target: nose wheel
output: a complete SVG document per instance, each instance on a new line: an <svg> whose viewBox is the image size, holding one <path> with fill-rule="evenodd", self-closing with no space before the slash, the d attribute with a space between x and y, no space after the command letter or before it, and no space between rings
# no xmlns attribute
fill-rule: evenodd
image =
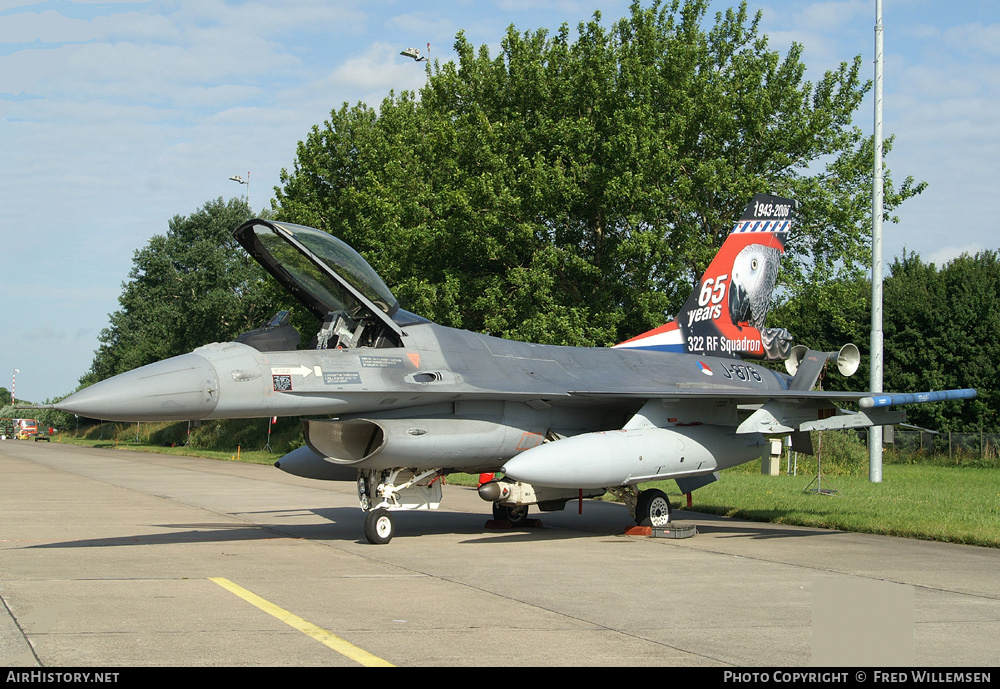
<svg viewBox="0 0 1000 689"><path fill-rule="evenodd" d="M377 508L368 512L365 519L364 530L365 536L369 543L378 545L389 543L394 535L394 523L391 514L387 509L381 508Z"/></svg>

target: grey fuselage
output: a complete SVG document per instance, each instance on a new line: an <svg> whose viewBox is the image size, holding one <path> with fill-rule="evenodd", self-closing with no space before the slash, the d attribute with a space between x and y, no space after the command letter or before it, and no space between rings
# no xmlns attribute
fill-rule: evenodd
<svg viewBox="0 0 1000 689"><path fill-rule="evenodd" d="M214 343L185 354L136 369L91 386L58 403L59 409L94 418L118 421L188 420L280 416L374 416L390 418L400 413L412 417L412 409L448 404L492 401L525 404L553 427L565 426L568 431L620 428L650 396L662 397L674 389L683 395L686 390L781 390L787 388L787 376L741 360L664 352L540 345L513 341L423 322L404 327L403 347L262 352L242 343ZM565 419L555 410L566 410Z"/></svg>

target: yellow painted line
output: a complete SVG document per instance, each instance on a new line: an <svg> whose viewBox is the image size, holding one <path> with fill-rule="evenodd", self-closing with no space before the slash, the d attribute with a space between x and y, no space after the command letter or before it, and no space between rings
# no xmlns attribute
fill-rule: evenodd
<svg viewBox="0 0 1000 689"><path fill-rule="evenodd" d="M393 667L393 665L342 639L334 634L311 623L293 614L257 595L235 584L227 579L219 577L210 577L209 579L227 590L297 630L309 636L344 656L366 667Z"/></svg>

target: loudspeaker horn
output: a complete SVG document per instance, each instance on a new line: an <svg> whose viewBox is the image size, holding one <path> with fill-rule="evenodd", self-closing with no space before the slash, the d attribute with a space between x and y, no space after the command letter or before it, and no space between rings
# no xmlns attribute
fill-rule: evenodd
<svg viewBox="0 0 1000 689"><path fill-rule="evenodd" d="M785 368L789 375L793 376L795 375L801 361L809 349L804 345L795 345L792 348L788 359L785 360Z"/></svg>
<svg viewBox="0 0 1000 689"><path fill-rule="evenodd" d="M832 353L828 356L830 361L835 361L841 374L848 377L854 374L858 369L860 362L860 354L858 349L853 343L847 343L836 353Z"/></svg>

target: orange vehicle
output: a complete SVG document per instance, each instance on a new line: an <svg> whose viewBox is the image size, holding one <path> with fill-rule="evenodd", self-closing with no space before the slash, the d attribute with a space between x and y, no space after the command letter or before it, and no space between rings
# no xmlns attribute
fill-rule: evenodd
<svg viewBox="0 0 1000 689"><path fill-rule="evenodd" d="M15 437L18 439L26 439L34 437L38 435L38 423L36 419L14 419L15 433Z"/></svg>

